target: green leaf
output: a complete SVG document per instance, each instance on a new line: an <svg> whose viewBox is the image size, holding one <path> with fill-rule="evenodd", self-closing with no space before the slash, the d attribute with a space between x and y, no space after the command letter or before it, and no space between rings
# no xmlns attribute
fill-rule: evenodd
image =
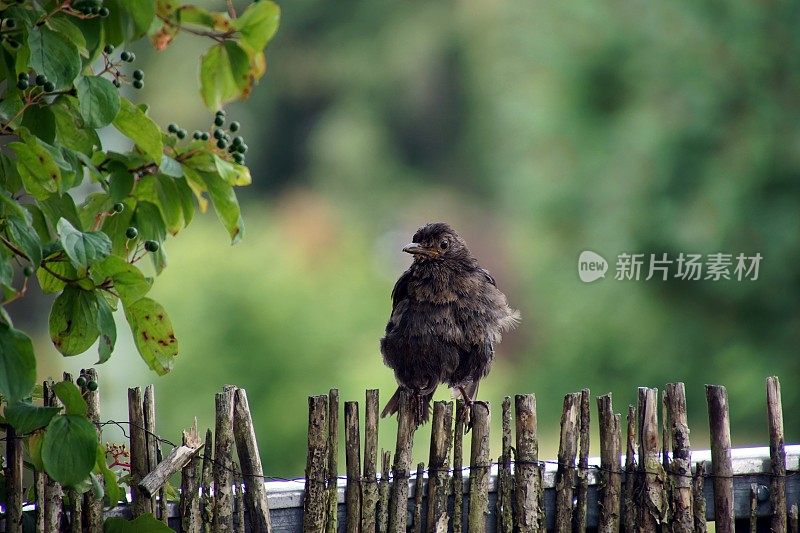
<svg viewBox="0 0 800 533"><path fill-rule="evenodd" d="M98 325L100 332L98 347L99 360L97 364L101 364L107 361L110 357L114 348L117 334L116 330L116 326L111 307L105 299L96 293L98 304Z"/></svg>
<svg viewBox="0 0 800 533"><path fill-rule="evenodd" d="M134 38L137 38L145 34L149 29L155 17L155 0L120 0L121 4L130 16L135 28Z"/></svg>
<svg viewBox="0 0 800 533"><path fill-rule="evenodd" d="M150 158L154 161L161 162L163 153L163 146L160 129L153 120L126 98L120 98L120 109L113 122L114 126L124 135L134 141L139 148Z"/></svg>
<svg viewBox="0 0 800 533"><path fill-rule="evenodd" d="M152 279L146 278L136 266L115 255L111 255L102 261L93 266L92 271L95 281L99 284L109 279L112 281L114 290L119 294L121 300L127 304L132 304L144 296L150 289L152 285Z"/></svg>
<svg viewBox="0 0 800 533"><path fill-rule="evenodd" d="M27 443L27 449L30 460L34 467L38 472L42 472L44 468L41 455L41 451L45 432L44 430L38 430L28 436ZM52 407L47 409L53 409Z"/></svg>
<svg viewBox="0 0 800 533"><path fill-rule="evenodd" d="M271 1L262 1L258 2L252 2L245 10L238 19L234 20L234 24L241 34L241 40L255 51L261 51L273 37L277 31L280 19L280 9L278 5Z"/></svg>
<svg viewBox="0 0 800 533"><path fill-rule="evenodd" d="M77 272L74 266L69 261L51 261L46 264L47 269L41 268L37 269L36 273L39 284L42 290L45 294L51 294L59 292L63 290L66 284L47 270L51 270L62 277L68 279L77 279Z"/></svg>
<svg viewBox="0 0 800 533"><path fill-rule="evenodd" d="M109 238L105 233L97 231L91 232L82 232L78 230L63 217L57 224L57 231L61 242L67 255L76 267L82 267L87 268L96 261L101 260L110 255L111 251L111 242Z"/></svg>
<svg viewBox="0 0 800 533"><path fill-rule="evenodd" d="M23 115L22 126L28 128L33 135L48 143L52 143L55 139L56 131L55 117L50 105L32 105L26 109Z"/></svg>
<svg viewBox="0 0 800 533"><path fill-rule="evenodd" d="M66 414L73 415L86 416L88 407L86 402L82 396L80 389L74 383L67 381L63 381L53 385L53 391L64 406Z"/></svg>
<svg viewBox="0 0 800 533"><path fill-rule="evenodd" d="M39 235L29 222L16 218L7 218L7 224L8 232L11 239L27 256L33 267L37 268L40 264L42 260L42 250Z"/></svg>
<svg viewBox="0 0 800 533"><path fill-rule="evenodd" d="M87 155L91 155L95 149L101 147L101 142L96 131L86 127L78 109L79 105L77 99L62 94L50 107L55 117L56 139L60 145Z"/></svg>
<svg viewBox="0 0 800 533"><path fill-rule="evenodd" d="M42 458L45 470L52 478L65 486L73 486L87 478L96 463L97 435L94 427L86 417L77 415L58 415L51 420L46 430L42 447Z"/></svg>
<svg viewBox="0 0 800 533"><path fill-rule="evenodd" d="M29 402L25 401L16 401L6 406L5 411L5 415L7 422L14 426L18 434L28 434L37 429L47 426L53 417L58 414L61 409L58 407L52 407L36 406Z"/></svg>
<svg viewBox="0 0 800 533"><path fill-rule="evenodd" d="M126 198L132 191L134 184L134 178L132 173L128 171L127 167L119 162L115 162L110 167L110 173L109 177L110 181L109 193L113 201L117 202Z"/></svg>
<svg viewBox="0 0 800 533"><path fill-rule="evenodd" d="M38 202L47 220L54 230L57 229L57 224L62 217L71 223L77 229L82 230L83 228L78 211L72 196L68 192L60 195L52 195L45 200Z"/></svg>
<svg viewBox="0 0 800 533"><path fill-rule="evenodd" d="M174 179L160 174L155 176L146 176L140 179L134 192L136 197L141 201L147 201L157 206L168 231L175 236L184 226L183 211L180 202L178 187Z"/></svg>
<svg viewBox="0 0 800 533"><path fill-rule="evenodd" d="M10 193L18 191L23 186L15 163L4 153L0 153L0 186Z"/></svg>
<svg viewBox="0 0 800 533"><path fill-rule="evenodd" d="M97 129L110 124L116 117L120 109L120 99L118 91L110 81L102 77L96 76L82 76L76 84L77 94L79 103L80 113L86 127Z"/></svg>
<svg viewBox="0 0 800 533"><path fill-rule="evenodd" d="M88 56L87 44L86 39L80 28L74 25L70 20L72 17L65 15L57 15L50 18L47 23L52 29L60 33L73 43L82 55Z"/></svg>
<svg viewBox="0 0 800 533"><path fill-rule="evenodd" d="M69 87L80 72L81 62L78 48L65 36L50 29L45 25L35 27L29 32L28 43L31 53L29 61L29 66L38 73L43 74L59 89L64 89Z"/></svg>
<svg viewBox="0 0 800 533"><path fill-rule="evenodd" d="M116 506L120 499L121 491L117 482L117 477L113 470L108 467L106 463L106 456L104 447L100 443L97 447L96 458L96 463L94 468L94 472L102 474L104 483L104 494L110 507Z"/></svg>
<svg viewBox="0 0 800 533"><path fill-rule="evenodd" d="M126 318L131 328L136 346L142 358L150 368L160 375L168 373L171 369L175 358L178 354L178 343L170 320L162 306L153 300L145 297L130 305L123 304Z"/></svg>
<svg viewBox="0 0 800 533"><path fill-rule="evenodd" d="M166 236L166 227L159 208L154 204L147 201L141 201L136 204L136 209L130 224L139 229L139 240L154 240L162 244ZM160 273L166 265L166 254L162 245L157 252L147 254L150 255L157 273Z"/></svg>
<svg viewBox="0 0 800 533"><path fill-rule="evenodd" d="M34 386L36 378L36 361L31 340L23 333L4 323L0 322L0 393L7 401L11 402L28 397Z"/></svg>
<svg viewBox="0 0 800 533"><path fill-rule="evenodd" d="M162 159L161 163L159 167L159 171L163 174L167 176L174 177L182 177L183 173L182 168L179 162L165 154Z"/></svg>
<svg viewBox="0 0 800 533"><path fill-rule="evenodd" d="M200 91L205 104L210 110L219 109L226 103L242 96L247 93L252 82L250 78L250 59L247 53L233 41L227 41L211 47L201 59L200 72Z"/></svg>
<svg viewBox="0 0 800 533"><path fill-rule="evenodd" d="M216 170L220 176L229 184L235 186L246 186L251 184L252 180L249 169L245 166L230 162L227 161L216 155L213 156Z"/></svg>
<svg viewBox="0 0 800 533"><path fill-rule="evenodd" d="M218 175L211 173L200 173L207 187L208 193L218 217L230 234L233 243L237 242L243 237L244 231L244 223L242 218L238 201L231 185L226 182Z"/></svg>
<svg viewBox="0 0 800 533"><path fill-rule="evenodd" d="M61 171L50 151L46 149L36 137L31 135L25 128L18 132L23 142L12 142L7 146L17 154L17 168L26 191L38 199L46 199L50 194L58 191L61 179Z"/></svg>
<svg viewBox="0 0 800 533"><path fill-rule="evenodd" d="M67 285L61 295L57 297L53 304L49 319L49 330L52 342L59 351L66 356L76 355L84 352L89 349L99 336L97 299L93 291L86 291L72 285Z"/></svg>
<svg viewBox="0 0 800 533"><path fill-rule="evenodd" d="M158 520L151 513L146 513L131 521L121 518L114 517L106 519L104 526L104 533L171 533L172 529Z"/></svg>

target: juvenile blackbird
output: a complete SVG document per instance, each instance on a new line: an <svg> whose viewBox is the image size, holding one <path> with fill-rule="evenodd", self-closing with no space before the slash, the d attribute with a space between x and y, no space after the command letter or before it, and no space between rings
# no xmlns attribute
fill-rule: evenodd
<svg viewBox="0 0 800 533"><path fill-rule="evenodd" d="M410 399L413 422L418 426L428 420L430 400L439 384L444 383L453 388L454 396L463 398L469 407L476 397L479 380L489 373L496 343L500 342L502 332L516 325L520 319L519 312L509 308L505 295L497 288L495 280L486 270L480 267L461 237L447 223L430 223L421 228L413 235L413 241L402 249L414 257L412 265L397 281L392 292L393 310L380 345L384 361L394 371L399 387L382 411L382 417L397 413L400 391L406 390Z"/></svg>

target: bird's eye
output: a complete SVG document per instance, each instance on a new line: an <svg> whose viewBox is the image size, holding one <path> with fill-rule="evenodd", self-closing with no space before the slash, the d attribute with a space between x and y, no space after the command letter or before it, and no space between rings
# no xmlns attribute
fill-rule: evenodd
<svg viewBox="0 0 800 533"><path fill-rule="evenodd" d="M445 250L448 248L449 244L448 240L444 239L446 240L442 240L440 244L440 248L443 250Z"/></svg>

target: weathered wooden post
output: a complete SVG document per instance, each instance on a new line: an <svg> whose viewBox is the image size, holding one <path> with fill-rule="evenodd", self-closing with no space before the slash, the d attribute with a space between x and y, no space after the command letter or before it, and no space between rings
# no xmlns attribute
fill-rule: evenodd
<svg viewBox="0 0 800 533"><path fill-rule="evenodd" d="M707 529L706 520L706 504L704 494L705 466L703 462L698 462L695 469L695 473L692 481L693 509L694 533L706 533Z"/></svg>
<svg viewBox="0 0 800 533"><path fill-rule="evenodd" d="M213 471L214 487L214 498L213 529L215 533L233 531L233 512L232 475L234 466L233 457L233 448L234 444L233 429L234 400L236 388L231 386L225 386L222 392L215 394L216 419L215 424L215 445Z"/></svg>
<svg viewBox="0 0 800 533"><path fill-rule="evenodd" d="M515 395L516 449L515 474L515 493L516 525L520 533L527 533L538 532L543 525L543 499L542 472L538 462L538 448L536 398L533 394Z"/></svg>
<svg viewBox="0 0 800 533"><path fill-rule="evenodd" d="M511 470L511 398L507 396L503 398L502 409L502 452L499 461L497 489L497 533L513 533L513 482Z"/></svg>
<svg viewBox="0 0 800 533"><path fill-rule="evenodd" d="M139 484L149 471L149 463L146 432L146 425L143 405L142 390L138 387L128 388L128 398L130 445L132 514L135 518L146 513L153 513L152 500L141 492Z"/></svg>
<svg viewBox="0 0 800 533"><path fill-rule="evenodd" d="M573 393L565 395L560 430L560 440L558 456L558 466L555 483L556 490L555 523L555 532L560 533L570 533L572 529L573 501L573 486L575 475L575 463L578 439L578 421L581 393Z"/></svg>
<svg viewBox="0 0 800 533"><path fill-rule="evenodd" d="M749 492L750 500L749 529L750 533L757 533L757 518L758 496L758 486L756 483L752 483L750 489L750 494Z"/></svg>
<svg viewBox="0 0 800 533"><path fill-rule="evenodd" d="M411 411L406 391L401 391L399 398L399 409L397 414L398 426L393 471L393 481L391 489L389 508L389 532L405 531L407 522L408 482L410 475L411 450L413 442L413 435L416 429L411 418Z"/></svg>
<svg viewBox="0 0 800 533"><path fill-rule="evenodd" d="M463 447L464 425L464 413L465 405L463 399L458 399L456 403L453 458L452 492L454 499L454 503L452 521L452 527L453 533L462 533L463 505Z"/></svg>
<svg viewBox="0 0 800 533"><path fill-rule="evenodd" d="M196 419L194 425L183 432L183 444L174 448L167 457L140 481L137 488L146 497L151 497L160 491L172 475L186 466L199 450L202 444L197 434Z"/></svg>
<svg viewBox="0 0 800 533"><path fill-rule="evenodd" d="M389 513L390 465L391 459L390 452L382 450L381 457L381 477L379 485L379 503L377 507L377 530L381 533L388 533Z"/></svg>
<svg viewBox="0 0 800 533"><path fill-rule="evenodd" d="M424 529L422 522L422 509L424 490L424 463L420 462L417 466L415 477L414 508L412 519L412 528L415 533L423 533Z"/></svg>
<svg viewBox="0 0 800 533"><path fill-rule="evenodd" d="M83 505L84 511L83 515L84 529L87 533L102 533L104 517L103 514L103 498L97 498L93 491L87 491L83 497ZM97 434L98 442L102 442L102 433L100 423L100 393L98 387L91 391L85 384L82 391L87 404L87 417L95 425ZM97 382L97 371L93 368L82 370L87 384L92 381Z"/></svg>
<svg viewBox="0 0 800 533"><path fill-rule="evenodd" d="M23 533L23 445L22 438L17 435L17 431L9 424L6 426L6 469L5 488L5 529L9 533Z"/></svg>
<svg viewBox="0 0 800 533"><path fill-rule="evenodd" d="M598 490L598 504L599 508L598 529L599 533L618 533L620 525L621 478L620 419L620 414L613 414L612 395L609 393L597 398L601 453L600 483Z"/></svg>
<svg viewBox="0 0 800 533"><path fill-rule="evenodd" d="M182 469L181 474L181 489L179 509L181 520L181 532L186 533L196 533L201 531L201 522L199 497L200 481L198 469L200 464L198 454L194 453ZM182 438L182 446L191 447L196 445L198 450L202 445L197 428L197 419L195 418L192 428L184 432Z"/></svg>
<svg viewBox="0 0 800 533"><path fill-rule="evenodd" d="M657 414L659 405L657 399L658 389L641 387L638 389L639 433L639 472L643 482L641 496L638 505L637 528L642 533L652 533L658 529L658 524L663 520L664 510L663 492L664 478L663 468L659 460L659 443Z"/></svg>
<svg viewBox="0 0 800 533"><path fill-rule="evenodd" d="M325 487L326 481L326 463L328 456L328 395L309 397L308 447L305 486L303 526L304 533L317 533L324 531L328 512L328 506Z"/></svg>
<svg viewBox="0 0 800 533"><path fill-rule="evenodd" d="M366 390L365 430L364 445L364 468L362 480L362 502L361 525L362 531L371 533L376 530L377 522L376 518L377 504L379 499L377 473L377 454L379 419L378 415L379 401L379 391L375 389Z"/></svg>
<svg viewBox="0 0 800 533"><path fill-rule="evenodd" d="M154 385L150 384L145 387L143 398L143 407L145 436L147 455L147 474L153 471L158 463L158 442L156 436ZM156 494L150 495L152 512L157 517L157 503Z"/></svg>
<svg viewBox="0 0 800 533"><path fill-rule="evenodd" d="M244 487L244 501L249 517L252 530L267 533L272 531L266 488L264 484L264 473L246 391L238 388L235 393L233 426L234 438L239 459Z"/></svg>
<svg viewBox="0 0 800 533"><path fill-rule="evenodd" d="M636 408L629 404L627 418L626 449L625 476L624 502L623 509L623 524L626 532L631 532L635 531L636 525L636 507L637 473L635 456L636 444Z"/></svg>
<svg viewBox="0 0 800 533"><path fill-rule="evenodd" d="M63 490L60 484L45 474L44 500L44 532L56 532L61 531L63 508ZM62 405L56 396L53 389L54 385L53 380L49 379L43 383L43 395L45 405L53 407L61 407Z"/></svg>
<svg viewBox="0 0 800 533"><path fill-rule="evenodd" d="M712 469L714 490L714 510L716 531L723 533L732 533L734 529L733 472L732 472L730 428L727 392L724 386L706 385L706 391L709 413L711 440Z"/></svg>
<svg viewBox="0 0 800 533"><path fill-rule="evenodd" d="M772 477L770 491L770 500L772 509L771 530L776 532L785 531L787 527L786 474L786 457L784 445L784 431L780 383L777 376L773 376L766 379L768 425L770 441L770 460Z"/></svg>
<svg viewBox="0 0 800 533"><path fill-rule="evenodd" d="M237 533L245 533L246 529L245 508L244 498L245 494L243 478L241 471L237 471L234 476L234 531ZM255 528L251 529L255 531L265 531Z"/></svg>
<svg viewBox="0 0 800 533"><path fill-rule="evenodd" d="M209 531L213 520L213 496L212 492L213 480L213 435L211 430L207 429L203 451L203 456L201 474L202 491L201 504L201 518L205 529Z"/></svg>
<svg viewBox="0 0 800 533"><path fill-rule="evenodd" d="M473 401L471 408L472 431L469 481L469 530L474 531L485 531L488 512L488 492L491 462L489 445L490 427L490 407L487 402Z"/></svg>
<svg viewBox="0 0 800 533"><path fill-rule="evenodd" d="M684 384L679 382L666 385L665 397L668 408L672 447L672 460L670 465L672 513L672 521L671 525L673 533L690 533L694 529L693 517L692 492L691 453Z"/></svg>
<svg viewBox="0 0 800 533"><path fill-rule="evenodd" d="M328 508L325 529L327 533L336 533L338 521L338 461L339 439L339 393L338 389L330 389L328 396L328 432L327 451L328 455L327 460L327 502Z"/></svg>
<svg viewBox="0 0 800 533"><path fill-rule="evenodd" d="M360 441L358 402L349 401L345 403L345 443L347 480L345 497L346 505L346 533L358 533L360 530L361 516Z"/></svg>
<svg viewBox="0 0 800 533"><path fill-rule="evenodd" d="M575 516L575 530L579 533L585 532L587 523L588 487L588 460L590 444L590 391L587 387L581 390L580 405L580 441L579 458L577 474L577 490Z"/></svg>
<svg viewBox="0 0 800 533"><path fill-rule="evenodd" d="M436 401L434 405L428 468L428 497L427 530L438 533L447 533L448 523L448 484L449 480L448 463L448 454L452 442L453 430L453 406L452 402Z"/></svg>

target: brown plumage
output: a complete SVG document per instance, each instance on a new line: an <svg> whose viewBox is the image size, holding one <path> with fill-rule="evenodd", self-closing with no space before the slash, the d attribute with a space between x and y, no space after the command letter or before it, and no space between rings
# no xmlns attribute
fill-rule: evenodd
<svg viewBox="0 0 800 533"><path fill-rule="evenodd" d="M520 318L519 313L509 307L505 296L497 287L494 279L472 256L463 239L446 223L432 223L424 226L415 233L412 243L402 249L414 255L414 260L410 268L398 279L392 292L393 310L380 345L384 361L394 371L399 387L382 412L383 417L397 412L399 392L404 389L410 394L414 421L418 425L428 420L430 400L439 384L444 383L453 388L456 397L463 397L468 405L475 399L479 382L490 370L495 346L501 339L502 332L516 325Z"/></svg>

